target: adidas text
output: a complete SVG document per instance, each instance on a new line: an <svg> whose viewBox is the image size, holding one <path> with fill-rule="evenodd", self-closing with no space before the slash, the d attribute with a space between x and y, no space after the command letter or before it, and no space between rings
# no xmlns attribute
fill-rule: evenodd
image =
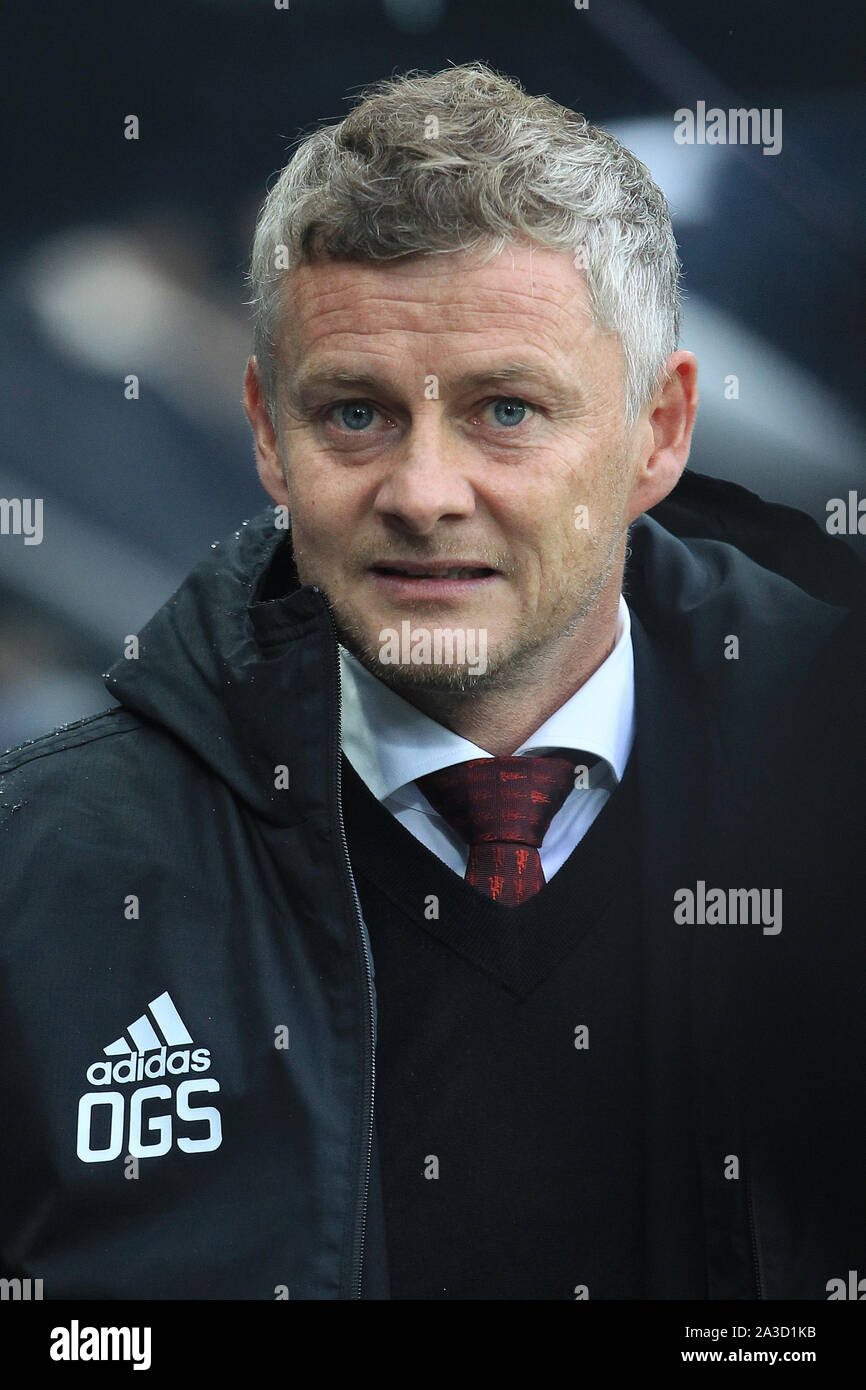
<svg viewBox="0 0 866 1390"><path fill-rule="evenodd" d="M191 1053L187 1050L173 1051L167 1055L167 1048L161 1047L157 1054L132 1056L112 1065L109 1061L96 1061L88 1069L86 1075L91 1085L127 1084L134 1081L169 1075L185 1074L190 1071L200 1072L208 1069L210 1065L210 1052L206 1049L197 1049Z"/></svg>

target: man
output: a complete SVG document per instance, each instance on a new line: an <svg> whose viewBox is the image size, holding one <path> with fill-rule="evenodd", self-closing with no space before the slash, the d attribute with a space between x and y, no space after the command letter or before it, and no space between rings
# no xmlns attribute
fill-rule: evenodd
<svg viewBox="0 0 866 1390"><path fill-rule="evenodd" d="M262 481L274 504L200 564L107 675L117 708L7 754L3 765L4 1161L0 1221L4 1274L43 1279L46 1298L822 1299L865 1262L863 1172L861 873L856 835L861 759L853 706L861 647L862 584L856 562L808 519L724 484L684 474L697 405L696 359L677 347L677 255L664 198L639 161L584 119L476 64L378 84L345 119L305 139L262 208L252 263L257 338L243 393Z"/></svg>

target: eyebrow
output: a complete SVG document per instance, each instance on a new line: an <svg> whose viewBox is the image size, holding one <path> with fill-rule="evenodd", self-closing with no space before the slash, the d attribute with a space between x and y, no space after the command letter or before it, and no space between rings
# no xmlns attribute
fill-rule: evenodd
<svg viewBox="0 0 866 1390"><path fill-rule="evenodd" d="M289 392L299 403L305 403L316 393L332 388L343 388L375 392L392 391L385 379L373 373L355 370L323 367L303 370L289 382ZM453 384L459 389L477 388L490 384L529 382L535 383L557 397L563 397L568 393L566 385L559 377L534 363L517 360L477 371L456 379Z"/></svg>

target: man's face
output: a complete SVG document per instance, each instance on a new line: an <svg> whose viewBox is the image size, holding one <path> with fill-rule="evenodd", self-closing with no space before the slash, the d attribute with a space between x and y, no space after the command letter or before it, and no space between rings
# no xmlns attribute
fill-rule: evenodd
<svg viewBox="0 0 866 1390"><path fill-rule="evenodd" d="M463 690L522 682L533 667L568 659L586 618L603 601L615 613L635 466L649 427L625 428L624 357L618 340L592 325L583 277L567 252L518 246L485 265L470 254L428 255L391 263L326 262L303 266L286 279L278 359L277 434L290 507L295 561L302 584L315 583L328 595L342 642L376 675L398 689ZM382 662L384 634L409 620L412 632L445 628L485 634L486 670L469 676L466 666ZM407 577L387 571L402 564L434 568L467 564L494 572L467 578Z"/></svg>

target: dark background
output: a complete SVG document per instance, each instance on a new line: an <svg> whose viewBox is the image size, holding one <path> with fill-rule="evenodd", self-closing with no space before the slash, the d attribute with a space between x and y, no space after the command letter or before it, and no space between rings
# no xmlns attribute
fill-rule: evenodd
<svg viewBox="0 0 866 1390"><path fill-rule="evenodd" d="M863 442L864 202L863 18L855 5L797 0L728 0L714 5L598 0L577 11L571 0L294 0L282 11L269 0L91 0L83 5L49 0L6 15L0 98L6 117L2 274L0 497L43 497L44 542L26 547L21 536L0 534L0 748L110 705L99 675L208 548L269 502L258 482L239 396L250 337L244 278L257 208L295 138L323 120L339 120L360 85L392 73L480 59L615 131L649 166L669 197L685 270L682 345L698 354L701 402L690 466L805 510L824 525L828 499L866 488ZM765 156L760 146L677 146L672 113L700 100L710 106L783 108L783 151ZM123 398L127 373L141 377L140 400ZM140 119L140 139L124 140L124 117ZM725 400L726 375L739 376L739 400ZM866 536L837 540L862 549Z"/></svg>

